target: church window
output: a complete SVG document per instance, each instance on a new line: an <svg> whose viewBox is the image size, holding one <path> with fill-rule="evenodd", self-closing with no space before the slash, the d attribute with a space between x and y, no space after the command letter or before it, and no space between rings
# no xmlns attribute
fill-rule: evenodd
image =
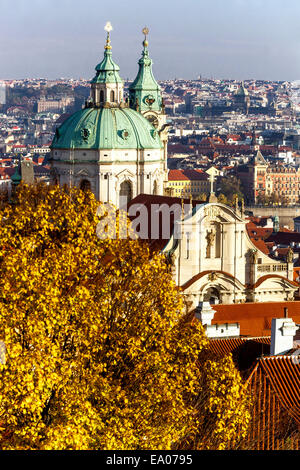
<svg viewBox="0 0 300 470"><path fill-rule="evenodd" d="M119 194L120 198L125 198L127 199L127 203L131 201L133 195L132 194L132 185L130 181L125 181L121 183L120 188L120 192Z"/></svg>
<svg viewBox="0 0 300 470"><path fill-rule="evenodd" d="M100 103L103 103L104 101L104 92L102 89L100 92Z"/></svg>
<svg viewBox="0 0 300 470"><path fill-rule="evenodd" d="M113 102L115 101L115 94L113 90L112 89L110 96L110 101Z"/></svg>

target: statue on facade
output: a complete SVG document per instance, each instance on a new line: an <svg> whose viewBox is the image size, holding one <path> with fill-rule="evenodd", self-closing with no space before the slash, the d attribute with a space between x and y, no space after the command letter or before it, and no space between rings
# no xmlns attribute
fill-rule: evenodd
<svg viewBox="0 0 300 470"><path fill-rule="evenodd" d="M213 245L215 238L215 234L212 229L210 232L207 232L206 239L207 240L206 255L207 258L210 258L211 254L211 248Z"/></svg>
<svg viewBox="0 0 300 470"><path fill-rule="evenodd" d="M254 249L250 251L250 259L251 263L256 264L257 262L258 257L258 253L257 250Z"/></svg>
<svg viewBox="0 0 300 470"><path fill-rule="evenodd" d="M170 252L166 254L166 262L168 270L169 273L174 274L175 270L175 266L176 256L174 252Z"/></svg>
<svg viewBox="0 0 300 470"><path fill-rule="evenodd" d="M289 247L286 258L287 263L291 263L293 262L294 254L293 250L290 248Z"/></svg>

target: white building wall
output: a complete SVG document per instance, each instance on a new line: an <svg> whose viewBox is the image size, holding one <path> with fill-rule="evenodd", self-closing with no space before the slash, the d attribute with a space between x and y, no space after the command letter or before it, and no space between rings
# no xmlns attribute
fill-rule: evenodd
<svg viewBox="0 0 300 470"><path fill-rule="evenodd" d="M52 151L52 156L55 160L53 167L55 173L56 173L59 184L63 184L79 186L82 180L86 180L90 182L91 188L97 199L103 202L110 202L118 207L119 203L119 193L122 182L126 181L130 182L132 189L132 198L141 193L153 194L156 181L157 194L163 195L164 187L164 182L166 178L164 155L164 149L147 149L143 150L129 149L87 150L82 149L70 150L62 150L56 149Z"/></svg>

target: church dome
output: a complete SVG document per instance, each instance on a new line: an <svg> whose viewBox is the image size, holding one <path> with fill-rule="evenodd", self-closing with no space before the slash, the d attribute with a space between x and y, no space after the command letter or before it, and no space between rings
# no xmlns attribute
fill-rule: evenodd
<svg viewBox="0 0 300 470"><path fill-rule="evenodd" d="M163 145L157 132L145 117L138 112L130 108L123 106L105 106L100 108L94 107L87 107L75 113L68 118L63 123L57 130L52 143L51 148L56 149L142 149L162 149Z"/></svg>
<svg viewBox="0 0 300 470"><path fill-rule="evenodd" d="M245 88L244 83L243 81L242 83L238 89L235 94L236 94L236 96L240 97L244 97L249 95L249 93L247 89Z"/></svg>

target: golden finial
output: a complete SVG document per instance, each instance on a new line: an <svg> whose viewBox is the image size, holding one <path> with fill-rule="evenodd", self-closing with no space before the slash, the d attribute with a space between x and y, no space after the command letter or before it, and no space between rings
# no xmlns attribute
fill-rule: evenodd
<svg viewBox="0 0 300 470"><path fill-rule="evenodd" d="M149 34L149 30L148 27L144 27L142 31L142 33L143 33L145 37L143 43L144 47L147 47L148 46L147 35Z"/></svg>
<svg viewBox="0 0 300 470"><path fill-rule="evenodd" d="M108 21L105 26L104 29L107 33L107 37L106 42L105 49L111 49L110 40L110 31L114 30L113 29L113 28L110 22Z"/></svg>

